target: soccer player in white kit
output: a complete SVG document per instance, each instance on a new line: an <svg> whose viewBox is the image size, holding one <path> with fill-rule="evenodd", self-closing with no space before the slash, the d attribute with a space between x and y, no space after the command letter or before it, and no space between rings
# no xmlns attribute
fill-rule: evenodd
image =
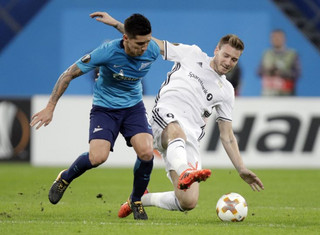
<svg viewBox="0 0 320 235"><path fill-rule="evenodd" d="M221 38L214 52L214 56L210 57L195 45L174 44L153 38L160 47L160 52L165 60L173 61L174 65L161 87L156 99L151 121L154 137L154 147L159 150L164 160L167 173L174 186L174 191L155 193L146 193L142 198L142 205L147 206L156 206L164 209L185 211L193 209L197 203L199 195L199 181L205 180L212 173L208 171L200 171L202 168L199 147L200 140L204 135L206 120L212 113L213 107L216 111L216 118L220 132L220 138L225 150L241 178L249 184L254 191L264 189L263 183L253 172L246 168L241 158L237 142L232 129L232 112L235 98L233 86L226 78L225 74L232 70L236 65L244 49L244 43L235 35L230 34ZM122 32L123 25L106 13L97 12L95 16L99 16L97 20L109 25L113 26ZM126 217L132 212L127 202L121 206L118 217ZM199 170L202 174L199 179L198 174Z"/></svg>

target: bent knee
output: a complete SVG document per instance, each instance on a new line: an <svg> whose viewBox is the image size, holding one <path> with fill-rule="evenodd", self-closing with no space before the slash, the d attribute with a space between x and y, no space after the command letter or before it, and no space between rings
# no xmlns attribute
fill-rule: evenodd
<svg viewBox="0 0 320 235"><path fill-rule="evenodd" d="M148 148L146 147L141 149L137 153L138 156L141 160L148 161L152 160L153 156L153 150L152 148Z"/></svg>
<svg viewBox="0 0 320 235"><path fill-rule="evenodd" d="M187 200L179 200L180 206L182 210L183 208L183 211L187 211L191 210L195 208L197 204L197 200L195 199L191 199Z"/></svg>
<svg viewBox="0 0 320 235"><path fill-rule="evenodd" d="M90 161L93 166L98 166L105 162L107 159L108 155L106 154L98 154L90 153L89 156Z"/></svg>
<svg viewBox="0 0 320 235"><path fill-rule="evenodd" d="M96 167L103 163L107 160L111 147L111 146L110 142L102 139L94 139L90 141L90 148L89 155L89 159L92 165Z"/></svg>

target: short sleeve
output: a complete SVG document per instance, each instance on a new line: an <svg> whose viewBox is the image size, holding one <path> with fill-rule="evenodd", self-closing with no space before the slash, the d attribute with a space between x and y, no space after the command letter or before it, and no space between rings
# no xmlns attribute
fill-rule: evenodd
<svg viewBox="0 0 320 235"><path fill-rule="evenodd" d="M163 59L165 60L177 62L181 62L182 60L190 55L194 56L195 58L198 54L202 53L201 49L197 46L196 45L176 44L171 43L167 41L164 41L164 50Z"/></svg>
<svg viewBox="0 0 320 235"><path fill-rule="evenodd" d="M232 116L234 105L235 96L234 95L234 91L233 87L229 87L230 89L231 90L227 93L231 95L226 96L222 102L218 105L216 107L217 116L216 120L232 121Z"/></svg>
<svg viewBox="0 0 320 235"><path fill-rule="evenodd" d="M104 44L102 45L91 52L92 53L87 54L81 58L76 62L77 65L83 73L86 73L98 67L107 63L110 57L110 50L108 46L108 44Z"/></svg>

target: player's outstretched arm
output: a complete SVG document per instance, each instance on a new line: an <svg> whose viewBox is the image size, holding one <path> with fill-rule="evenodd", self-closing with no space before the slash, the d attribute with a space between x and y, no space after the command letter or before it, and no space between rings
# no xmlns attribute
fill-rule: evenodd
<svg viewBox="0 0 320 235"><path fill-rule="evenodd" d="M78 67L76 64L74 64L68 68L65 72L61 74L54 87L47 105L44 109L37 113L32 116L30 126L32 127L36 125L37 125L36 129L39 129L42 125L46 126L52 121L53 115L54 110L59 99L63 94L69 85L72 79L73 79L83 74L83 73Z"/></svg>
<svg viewBox="0 0 320 235"><path fill-rule="evenodd" d="M224 148L228 155L231 161L237 170L241 178L250 185L251 188L255 191L260 191L260 189L264 189L263 183L262 182L253 172L246 168L241 158L236 138L235 137L232 128L232 123L227 121L218 121L218 124L220 132L220 138Z"/></svg>
<svg viewBox="0 0 320 235"><path fill-rule="evenodd" d="M104 12L94 12L90 14L91 19L92 18L95 18L96 20L105 24L113 27L117 29L120 33L124 34L124 24L110 16L108 13ZM160 52L163 56L164 50L164 42L154 37L151 38L157 43L160 48Z"/></svg>
<svg viewBox="0 0 320 235"><path fill-rule="evenodd" d="M104 12L94 12L90 14L91 19L92 18L95 18L96 20L105 24L113 27L117 29L120 33L124 34L124 25L120 22L109 15L108 13Z"/></svg>

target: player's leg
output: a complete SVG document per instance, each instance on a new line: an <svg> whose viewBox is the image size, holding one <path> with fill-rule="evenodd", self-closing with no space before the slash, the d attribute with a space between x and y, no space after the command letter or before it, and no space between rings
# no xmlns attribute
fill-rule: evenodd
<svg viewBox="0 0 320 235"><path fill-rule="evenodd" d="M151 135L147 133L140 133L131 138L131 143L138 157L137 158L134 167L134 175L133 190L131 196L133 202L137 201L141 201L141 198L145 191L149 182L153 166L153 139Z"/></svg>
<svg viewBox="0 0 320 235"><path fill-rule="evenodd" d="M146 212L145 212L141 202L141 198L147 188L150 179L150 175L152 171L153 165L153 140L151 127L148 122L145 108L143 102L141 102L131 108L127 110L127 114L120 131L126 139L128 145L133 147L137 155L136 161L134 167L134 172L133 189L131 194L129 198L129 204L134 214L134 219L148 219Z"/></svg>
<svg viewBox="0 0 320 235"><path fill-rule="evenodd" d="M155 206L163 209L175 211L184 211L191 210L197 205L199 193L199 183L195 182L195 183L191 185L189 189L185 191L179 190L177 186L178 184L179 177L176 172L171 170L169 173L169 177L171 178L172 183L174 187L174 191L163 192L151 193L144 194L142 198L142 202L145 207L151 206Z"/></svg>
<svg viewBox="0 0 320 235"><path fill-rule="evenodd" d="M92 140L90 143L90 151L82 154L75 160L69 168L60 172L57 178L54 182L50 189L49 194L49 199L52 204L55 204L59 202L67 188L74 179L80 176L85 172L90 169L99 165L106 161L109 154L110 148L110 142L105 140Z"/></svg>
<svg viewBox="0 0 320 235"><path fill-rule="evenodd" d="M52 204L58 203L62 197L64 192L73 180L81 175L86 171L101 164L107 160L110 151L119 132L119 127L117 130L117 124L112 122L110 115L106 115L107 109L101 108L103 107L94 106L91 111L89 139L90 143L90 151L82 154L77 158L67 170L60 172L57 178L50 189L49 194L49 199Z"/></svg>
<svg viewBox="0 0 320 235"><path fill-rule="evenodd" d="M102 139L94 139L90 141L90 149L89 153L87 152L78 157L75 161L69 168L69 169L65 171L61 174L61 178L69 183L70 183L76 178L83 174L86 171L94 167L96 167L103 163L107 160L110 150L110 142L106 140Z"/></svg>
<svg viewBox="0 0 320 235"><path fill-rule="evenodd" d="M199 183L197 182L193 183L188 190L183 191L183 190L178 189L177 184L178 186L179 177L177 173L173 169L172 165L167 159L165 150L161 149L161 153L164 160L166 169L168 176L172 183L174 188L174 191L167 192L151 193L144 194L142 198L142 203L145 207L150 206L155 206L163 209L170 210L182 211L189 210L193 209L196 205L198 200L199 190ZM187 152L193 157L187 157L187 160L194 168L201 169L201 161L199 164L199 151L197 151L197 147L191 143L187 142L186 148ZM154 133L157 133L156 129ZM157 142L154 143L157 145ZM157 134L154 135L157 136Z"/></svg>
<svg viewBox="0 0 320 235"><path fill-rule="evenodd" d="M198 201L199 193L199 184L198 182L194 182L187 190L180 190L178 187L179 179L179 175L174 171L170 171L170 176L172 180L173 186L174 184L175 193L175 197L176 197L180 207L183 211L190 210L194 209L196 206Z"/></svg>
<svg viewBox="0 0 320 235"><path fill-rule="evenodd" d="M189 184L189 189L185 190L181 190L178 188L179 182L181 177L179 175L174 169L172 164L167 157L168 153L165 149L159 148L159 128L154 127L154 131L155 145L159 150L164 160L166 169L168 176L172 183L174 187L174 191L170 192L152 193L145 194L142 198L142 202L144 206L156 206L164 209L171 210L181 210L179 211L189 210L193 209L196 205L198 201L199 193L199 184L195 177L191 178L194 180L192 184ZM188 166L192 170L188 176L194 176L194 173L200 175L204 172L206 177L212 172L206 169L202 170L199 147L197 140L197 138L189 134L187 138L189 138L185 145L185 150L187 154L186 159ZM164 145L163 143L160 147ZM164 140L162 137L162 141Z"/></svg>
<svg viewBox="0 0 320 235"><path fill-rule="evenodd" d="M205 181L211 175L211 171L208 169L197 169L197 166L190 163L188 159L186 148L186 144L185 142L187 138L183 130L178 122L170 122L163 131L161 140L163 148L166 149L166 159L169 163L174 171L180 176L177 183L177 187L182 190L186 190L195 182ZM188 152L189 155L193 153Z"/></svg>
<svg viewBox="0 0 320 235"><path fill-rule="evenodd" d="M177 197L175 196L175 192L173 191L168 191L164 192L160 192L150 193L150 192L144 195L141 200L142 200L142 204L146 207L153 206L167 210L174 211L184 211L181 207Z"/></svg>
<svg viewBox="0 0 320 235"><path fill-rule="evenodd" d="M186 145L185 147L186 136L179 123L175 121L170 123L169 123L162 132L161 137L161 142L162 146L166 151L166 156L167 160L171 165L174 170L180 175L185 170L190 168L188 165L187 160Z"/></svg>
<svg viewBox="0 0 320 235"><path fill-rule="evenodd" d="M133 187L132 192L129 198L128 202L134 215L134 219L140 219L144 220L148 219L147 215L142 204L141 199L142 196L146 190L149 182L153 166L153 149L152 145L153 139L151 135L146 133L140 133L131 138L131 143L135 150L137 154L137 156L133 171L134 173Z"/></svg>

